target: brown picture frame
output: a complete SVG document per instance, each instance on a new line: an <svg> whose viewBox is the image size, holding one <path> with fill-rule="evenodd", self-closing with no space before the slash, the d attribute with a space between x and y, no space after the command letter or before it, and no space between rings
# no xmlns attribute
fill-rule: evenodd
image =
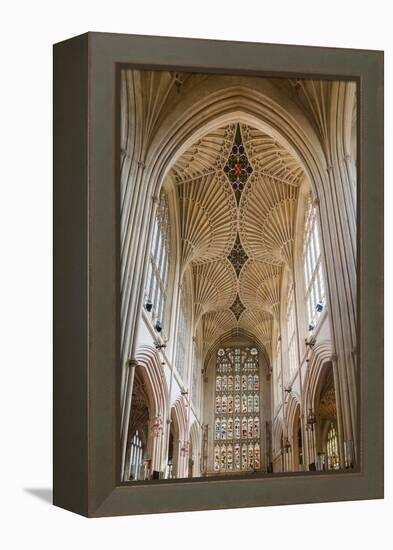
<svg viewBox="0 0 393 550"><path fill-rule="evenodd" d="M383 52L371 51L97 33L88 33L54 45L54 407L53 418L54 504L89 517L349 500L383 498L383 100ZM361 465L358 470L343 472L307 472L234 479L192 479L151 481L147 484L124 484L119 481L118 361L119 303L118 272L119 267L118 156L118 77L120 68L125 66L144 68L266 76L355 80L358 88L358 267L359 369Z"/></svg>

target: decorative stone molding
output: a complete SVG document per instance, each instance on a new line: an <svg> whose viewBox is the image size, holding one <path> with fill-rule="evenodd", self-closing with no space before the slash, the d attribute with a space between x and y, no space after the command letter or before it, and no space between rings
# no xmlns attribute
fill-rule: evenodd
<svg viewBox="0 0 393 550"><path fill-rule="evenodd" d="M197 325L202 315L206 312L228 308L235 298L237 290L237 281L231 265L227 259L201 264L197 264L193 266L194 295L194 312Z"/></svg>
<svg viewBox="0 0 393 550"><path fill-rule="evenodd" d="M227 188L227 184L223 181L223 177L212 174L177 186L180 210L181 244L181 266L183 271L192 262L205 262L220 259L228 255L235 239L236 231L236 204L233 196Z"/></svg>
<svg viewBox="0 0 393 550"><path fill-rule="evenodd" d="M278 319L279 315L280 303L281 267L256 260L250 260L244 267L240 276L240 293L243 301L249 308L264 309L272 313Z"/></svg>

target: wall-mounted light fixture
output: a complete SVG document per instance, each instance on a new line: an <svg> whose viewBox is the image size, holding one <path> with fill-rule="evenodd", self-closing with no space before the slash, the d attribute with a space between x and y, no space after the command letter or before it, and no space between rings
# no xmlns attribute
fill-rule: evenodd
<svg viewBox="0 0 393 550"><path fill-rule="evenodd" d="M153 304L153 303L150 299L146 299L144 305L145 309L149 312L151 312Z"/></svg>
<svg viewBox="0 0 393 550"><path fill-rule="evenodd" d="M161 343L161 342L156 341L155 340L154 345L157 350L161 350L165 348L166 348L166 344L165 342Z"/></svg>
<svg viewBox="0 0 393 550"><path fill-rule="evenodd" d="M313 348L316 342L316 338L314 337L310 337L308 340L306 337L305 341L305 345L310 348Z"/></svg>

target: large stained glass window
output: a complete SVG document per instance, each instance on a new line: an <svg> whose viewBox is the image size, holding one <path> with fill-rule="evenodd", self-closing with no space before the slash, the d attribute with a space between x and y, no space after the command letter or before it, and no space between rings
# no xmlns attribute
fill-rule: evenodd
<svg viewBox="0 0 393 550"><path fill-rule="evenodd" d="M258 350L254 348L222 348L218 350L216 361L215 396L214 453L214 472L248 471L258 470L261 466L260 376L259 371Z"/></svg>

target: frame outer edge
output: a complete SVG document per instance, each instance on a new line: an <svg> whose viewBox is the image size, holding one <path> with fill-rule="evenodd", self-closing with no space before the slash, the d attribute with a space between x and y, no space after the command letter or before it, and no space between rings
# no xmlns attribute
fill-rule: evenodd
<svg viewBox="0 0 393 550"><path fill-rule="evenodd" d="M224 58L222 69L232 73L226 48L238 48L252 53L255 60L244 71L263 66L268 52L270 70L285 76L300 66L311 70L315 79L316 72L334 77L370 76L369 69L378 81L367 81L367 87L378 100L383 96L383 54L376 52L305 47L278 46L258 44L218 43L213 41L89 33L91 58L88 63L91 76L91 89L87 92L87 69L84 75L86 85L82 95L72 94L73 101L86 103L83 131L87 133L87 117L90 116L89 135L78 140L85 153L74 154L84 176L83 199L84 212L82 234L86 250L79 251L79 259L84 259L84 323L82 336L73 328L76 340L83 348L79 361L80 373L72 363L67 382L78 386L77 407L73 407L69 422L76 425L66 433L68 454L74 443L71 436L75 431L81 445L74 451L84 456L74 460L74 466L81 466L78 480L83 489L75 481L70 493L80 491L78 506L67 508L92 517L255 506L379 498L383 495L381 484L383 473L374 471L383 467L383 432L378 429L374 441L377 447L370 456L377 458L377 464L363 473L318 478L320 483L310 477L289 476L282 480L259 480L251 492L248 481L226 482L224 491L214 482L190 482L134 487L117 485L114 477L116 470L116 452L109 444L114 445L117 435L114 431L116 424L107 414L116 408L116 392L112 386L110 370L114 364L113 311L112 293L113 265L108 266L108 257L114 258L114 214L108 208L113 206L113 192L107 188L114 160L109 149L113 140L113 113L106 111L113 100L112 81L114 63L128 63L140 59L147 64L171 65L174 59L180 59L185 70L204 66L213 73L215 61L206 61L209 48L214 50L214 59ZM382 350L376 356L377 368L367 376L366 385L381 395L383 365ZM378 143L383 144L383 107L368 105L374 114ZM365 180L367 196L383 189L383 165L372 182ZM378 337L370 348L369 355L381 341L382 311L376 315L377 328L367 327L367 335ZM382 272L374 278L375 285L370 297L378 297L378 308L383 294ZM384 153L371 148L368 171L380 165ZM380 231L382 197L371 211L378 236ZM374 251L376 261L382 263L383 255L382 243L377 242ZM61 341L64 355L70 356L69 345L73 340L68 336ZM380 402L373 414L382 423L382 407ZM90 165L91 195L87 188L88 164ZM73 320L78 316L69 304ZM69 246L78 246L70 236ZM233 70L240 66L238 61L233 61ZM91 361L91 378L88 373L88 361ZM362 288L362 300L369 290ZM81 207L76 197L73 206ZM90 307L87 287L89 277ZM184 50L177 47L183 44L187 46ZM72 138L69 133L64 145ZM64 421L56 427L64 428ZM81 235L77 226L77 238ZM64 435L58 432L58 439Z"/></svg>
<svg viewBox="0 0 393 550"><path fill-rule="evenodd" d="M87 186L88 164L88 133L87 129L88 113L88 34L56 44L53 48L53 152L54 159L53 178L53 333L53 504L79 514L87 515L88 511L88 324L89 319L87 286L88 280L88 207Z"/></svg>

